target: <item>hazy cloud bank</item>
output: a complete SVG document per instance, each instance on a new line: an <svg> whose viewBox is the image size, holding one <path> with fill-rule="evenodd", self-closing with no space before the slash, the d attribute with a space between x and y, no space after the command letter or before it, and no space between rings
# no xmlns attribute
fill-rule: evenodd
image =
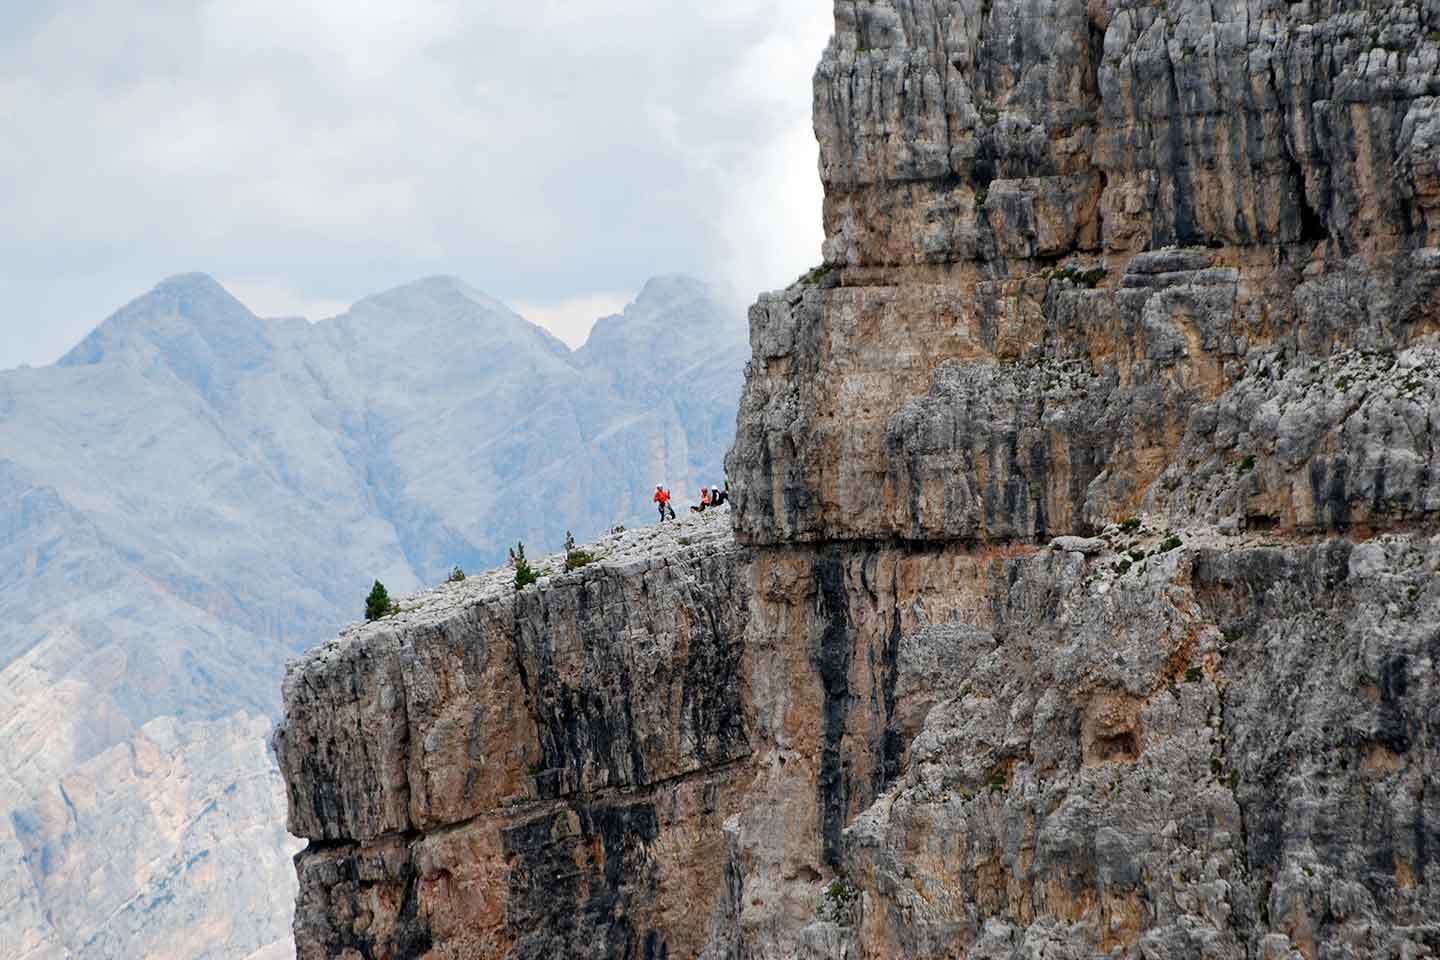
<svg viewBox="0 0 1440 960"><path fill-rule="evenodd" d="M572 342L589 304L613 311L653 273L683 271L715 278L743 302L760 289L782 285L818 260L820 233L809 77L832 23L828 1L601 0L587 3L418 0L171 0L141 5L82 0L0 8L0 201L7 227L0 235L0 367L52 360L106 314L168 273L202 269L222 278L259 313L322 316L363 295L431 273L453 273L500 298L525 305Z"/></svg>

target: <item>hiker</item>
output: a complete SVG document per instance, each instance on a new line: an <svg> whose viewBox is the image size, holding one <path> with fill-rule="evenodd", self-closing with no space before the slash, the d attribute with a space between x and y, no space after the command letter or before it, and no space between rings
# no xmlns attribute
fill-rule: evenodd
<svg viewBox="0 0 1440 960"><path fill-rule="evenodd" d="M691 511L695 513L701 513L708 507L712 505L712 499L708 487L701 486L700 504L690 506Z"/></svg>
<svg viewBox="0 0 1440 960"><path fill-rule="evenodd" d="M717 507L728 502L728 484L724 490L717 486L712 486L711 491L711 506Z"/></svg>
<svg viewBox="0 0 1440 960"><path fill-rule="evenodd" d="M675 514L670 504L670 492L664 488L662 484L656 484L656 489L653 500L658 506L660 521L663 522L667 519L675 519Z"/></svg>

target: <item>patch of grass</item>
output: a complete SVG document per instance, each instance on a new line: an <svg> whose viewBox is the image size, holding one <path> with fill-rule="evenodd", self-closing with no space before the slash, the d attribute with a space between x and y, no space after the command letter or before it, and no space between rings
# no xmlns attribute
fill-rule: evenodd
<svg viewBox="0 0 1440 960"><path fill-rule="evenodd" d="M1171 535L1161 542L1156 551L1157 554L1162 554L1173 550L1181 546L1183 542L1179 536Z"/></svg>
<svg viewBox="0 0 1440 960"><path fill-rule="evenodd" d="M1123 557L1115 563L1113 568L1117 575L1122 576L1130 570L1133 564L1131 560L1127 557Z"/></svg>
<svg viewBox="0 0 1440 960"><path fill-rule="evenodd" d="M1006 776L1005 771L1001 770L994 773L987 783L987 786L992 794L996 794L1004 791L1006 787Z"/></svg>
<svg viewBox="0 0 1440 960"><path fill-rule="evenodd" d="M1120 532L1127 535L1132 535L1138 532L1141 528L1142 524L1140 518L1132 516L1122 521L1119 525Z"/></svg>
<svg viewBox="0 0 1440 960"><path fill-rule="evenodd" d="M817 908L817 914L821 920L835 923L843 928L854 925L856 911L861 898L861 891L846 875L841 874L826 887Z"/></svg>
<svg viewBox="0 0 1440 960"><path fill-rule="evenodd" d="M568 572L580 568L598 559L598 555L586 550L577 547L572 534L567 530L565 541L565 554L564 569Z"/></svg>
<svg viewBox="0 0 1440 960"><path fill-rule="evenodd" d="M1241 474L1248 473L1254 469L1256 460L1253 455L1247 455L1239 462L1238 470Z"/></svg>
<svg viewBox="0 0 1440 960"><path fill-rule="evenodd" d="M1052 275L1052 279L1068 281L1078 286L1091 289L1095 288L1105 278L1107 271L1102 267L1098 266L1086 269L1082 269L1071 266L1067 266L1058 270Z"/></svg>
<svg viewBox="0 0 1440 960"><path fill-rule="evenodd" d="M1203 673L1200 667L1196 666L1190 666L1186 672L1184 678L1186 683L1195 683L1200 681L1203 677Z"/></svg>
<svg viewBox="0 0 1440 960"><path fill-rule="evenodd" d="M806 272L801 278L799 282L803 285L813 286L820 284L824 280L834 271L835 267L828 263L823 263Z"/></svg>

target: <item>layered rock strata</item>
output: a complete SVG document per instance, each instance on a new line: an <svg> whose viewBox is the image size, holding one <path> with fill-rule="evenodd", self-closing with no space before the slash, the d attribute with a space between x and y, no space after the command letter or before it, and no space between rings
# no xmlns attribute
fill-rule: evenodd
<svg viewBox="0 0 1440 960"><path fill-rule="evenodd" d="M292 666L285 683L287 714L274 742L289 788L290 830L312 842L297 859L301 888L294 921L298 953L307 957L654 956L670 942L702 943L724 886L723 822L741 802L733 773L752 753L741 662L748 607L745 550L733 543L725 516L712 512L701 520L607 538L593 547L600 559L566 574L563 556L540 561L540 585L517 593L509 570L469 579L404 604L414 608L343 635Z"/></svg>
<svg viewBox="0 0 1440 960"><path fill-rule="evenodd" d="M1440 471L1434 428L1440 413L1440 253L1434 223L1440 9L1427 4L838 0L835 35L816 74L816 124L826 196L825 265L751 310L752 352L731 458L734 536L681 547L677 529L650 543L664 586L632 565L604 563L515 596L502 589L446 613L446 645L483 677L495 650L508 650L490 691L465 681L449 730L475 730L429 765L434 698L428 627L375 627L291 674L283 746L295 830L306 837L296 938L307 955L584 956L747 958L1237 958L1426 957L1440 952ZM536 650L587 637L562 692L626 723L580 726L614 763L559 749L519 779L547 737ZM682 705L707 690L732 718L727 736L674 712L635 713L636 688ZM727 652L690 689L678 664L701 609ZM606 630L576 598L604 582L635 598ZM612 808L654 803L658 813L616 840ZM453 835L473 837L464 870L426 852ZM475 898L459 925L440 893L459 889ZM493 779L548 805L506 807ZM540 848L504 839L521 826Z"/></svg>

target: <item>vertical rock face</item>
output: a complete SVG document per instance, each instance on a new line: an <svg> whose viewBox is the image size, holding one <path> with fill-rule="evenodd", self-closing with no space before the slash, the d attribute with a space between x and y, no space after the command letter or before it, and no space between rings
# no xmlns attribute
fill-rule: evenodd
<svg viewBox="0 0 1440 960"><path fill-rule="evenodd" d="M943 2L837 4L837 33L816 74L816 121L826 193L827 258L816 283L764 298L751 315L755 356L733 458L740 533L754 542L886 537L1007 541L1089 529L1147 507L1184 520L1254 519L1286 529L1382 528L1435 515L1440 505L1423 425L1437 398L1429 378L1346 376L1344 350L1393 359L1440 328L1432 303L1440 262L1431 232L1432 125L1440 41L1425 5L1278 4ZM1222 498L1204 477L1253 459L1244 488ZM1295 395L1300 383L1354 385L1340 400ZM1433 367L1433 354L1419 351L1401 365ZM1255 434L1247 421L1278 393Z"/></svg>
<svg viewBox="0 0 1440 960"><path fill-rule="evenodd" d="M286 720L276 736L277 754L289 787L290 830L312 842L297 860L301 886L294 927L300 957L689 956L702 944L726 884L722 821L737 810L752 733L744 708L743 638L749 610L745 551L734 544L722 513L693 522L607 538L595 547L599 561L570 573L559 573L563 556L536 565L557 574L518 594L509 571L469 579L427 595L413 610L349 633L294 664L285 684Z"/></svg>
<svg viewBox="0 0 1440 960"><path fill-rule="evenodd" d="M301 854L297 943L306 955L785 958L1238 958L1420 957L1440 955L1440 471L1434 422L1440 417L1440 253L1434 228L1440 9L1425 4L837 0L835 36L816 74L816 126L826 193L826 263L790 290L762 297L751 313L752 354L731 458L734 539L651 541L649 564L605 563L524 593L476 597L444 614L445 627L383 626L308 659L290 676L281 745ZM586 597L606 583L628 598L601 633ZM705 665L689 673L693 625L713 619ZM465 669L431 667L440 648Z"/></svg>

